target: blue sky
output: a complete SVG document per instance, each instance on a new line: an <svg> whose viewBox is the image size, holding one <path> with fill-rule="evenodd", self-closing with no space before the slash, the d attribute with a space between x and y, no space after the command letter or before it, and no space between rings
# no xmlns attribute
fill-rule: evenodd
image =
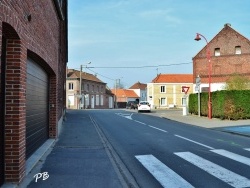
<svg viewBox="0 0 250 188"><path fill-rule="evenodd" d="M192 74L192 59L206 44L204 40L198 42L194 40L196 33L200 33L206 37L209 42L223 27L225 23L230 23L234 29L250 40L250 25L249 23L250 13L249 9L250 5L250 0L242 0L238 1L234 0L68 0L69 18L68 22L69 36L68 40L69 44L69 53L68 68L80 69L80 65L85 65L89 62L91 62L86 70L88 73L95 74L112 89L116 79L119 79L124 87L128 88L138 81L145 83L149 83L156 77L157 73L172 74L188 73Z"/></svg>

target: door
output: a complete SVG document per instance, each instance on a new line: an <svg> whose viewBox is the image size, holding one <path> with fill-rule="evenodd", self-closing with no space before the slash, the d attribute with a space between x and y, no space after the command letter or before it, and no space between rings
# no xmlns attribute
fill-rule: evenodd
<svg viewBox="0 0 250 188"><path fill-rule="evenodd" d="M49 102L48 98L49 90L49 81L47 73L40 67L37 63L30 59L27 59L27 82L26 99L27 103L26 108L26 158L28 158L48 139L49 115Z"/></svg>

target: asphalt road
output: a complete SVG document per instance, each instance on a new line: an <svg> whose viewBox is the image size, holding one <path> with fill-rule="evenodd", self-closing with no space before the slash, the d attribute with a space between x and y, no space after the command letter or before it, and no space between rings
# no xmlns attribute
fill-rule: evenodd
<svg viewBox="0 0 250 188"><path fill-rule="evenodd" d="M120 110L90 110L90 115L95 121L106 137L139 186L144 188L169 187L250 187L250 138L213 130L206 129L177 122L158 117L152 116L142 113L133 113Z"/></svg>

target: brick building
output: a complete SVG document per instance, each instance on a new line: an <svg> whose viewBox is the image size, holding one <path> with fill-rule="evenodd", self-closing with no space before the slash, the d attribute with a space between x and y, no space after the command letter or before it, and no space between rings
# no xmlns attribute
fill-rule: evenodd
<svg viewBox="0 0 250 188"><path fill-rule="evenodd" d="M0 100L0 186L5 182L17 183L21 182L25 175L26 169L26 162L38 148L46 142L50 138L56 138L58 133L58 128L62 123L63 116L65 108L65 89L67 54L67 0L21 0L0 0Z"/></svg>
<svg viewBox="0 0 250 188"><path fill-rule="evenodd" d="M90 74L86 72L81 72L77 70L72 69L68 69L67 71L66 88L66 102L67 108L74 109L104 109L113 108L113 95L109 89L107 88L106 83L102 82L96 75ZM80 92L80 77L81 79L81 95Z"/></svg>
<svg viewBox="0 0 250 188"><path fill-rule="evenodd" d="M211 61L212 65L211 78L211 91L219 90L223 89L225 83L233 74L237 73L246 77L250 78L250 41L245 37L233 29L230 24L225 24L223 29L208 43L208 48L210 49ZM193 59L193 68L194 84L195 82L195 78L199 75L201 78L201 90L207 90L208 86L208 71L207 48L207 44Z"/></svg>

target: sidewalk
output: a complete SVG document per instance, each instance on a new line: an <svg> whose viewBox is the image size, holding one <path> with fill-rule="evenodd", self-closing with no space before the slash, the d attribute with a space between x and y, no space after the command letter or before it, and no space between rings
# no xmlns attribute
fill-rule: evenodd
<svg viewBox="0 0 250 188"><path fill-rule="evenodd" d="M184 117L182 109L168 109L164 110L152 110L152 111L150 115L158 116L164 118L174 121L176 121L184 123L201 127L206 128L221 130L222 131L229 132L246 136L250 136L250 120L239 120L235 121L231 120L222 120L215 118L210 119L207 117L200 117L197 115L193 115L189 114L185 116Z"/></svg>
<svg viewBox="0 0 250 188"><path fill-rule="evenodd" d="M71 111L69 110L66 115L67 119L63 126L62 131L57 142L55 144L47 158L43 158L44 162L41 166L41 168L36 171L32 171L28 178L30 178L32 182L25 185L26 180L18 187L39 188L53 188L57 187L64 188L75 187L94 188L98 187L100 188L105 187L114 188L125 187L122 179L112 163L108 154L105 149L105 145L102 141L98 133L89 116L82 111ZM39 173L41 177L36 180L34 176Z"/></svg>

